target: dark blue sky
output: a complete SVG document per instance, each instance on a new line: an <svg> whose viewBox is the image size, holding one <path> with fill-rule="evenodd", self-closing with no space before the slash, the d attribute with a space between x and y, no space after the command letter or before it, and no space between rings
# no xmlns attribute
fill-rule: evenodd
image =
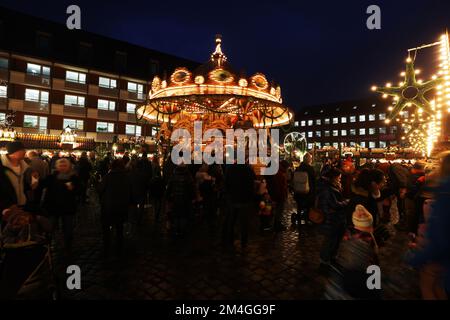
<svg viewBox="0 0 450 320"><path fill-rule="evenodd" d="M450 1L427 0L363 1L226 1L171 1L165 0L129 1L82 1L72 0L44 1L0 0L0 4L7 7L62 23L66 20L66 7L71 4L80 5L82 13L82 29L203 62L207 60L214 46L214 35L220 32L223 36L223 49L232 65L238 70L245 69L248 74L259 71L280 83L285 102L297 110L300 106L360 98L370 96L370 85L398 79L398 73L402 70L407 48L436 41L445 28L450 27ZM369 31L366 27L366 9L371 3L381 6L382 30Z"/></svg>

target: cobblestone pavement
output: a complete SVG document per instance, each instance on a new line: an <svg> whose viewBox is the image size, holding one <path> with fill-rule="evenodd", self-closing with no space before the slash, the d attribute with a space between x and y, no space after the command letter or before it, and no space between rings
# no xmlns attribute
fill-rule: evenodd
<svg viewBox="0 0 450 320"><path fill-rule="evenodd" d="M221 299L281 299L285 300L300 299L322 299L326 279L318 273L319 253L321 238L317 229L313 226L307 226L299 230L295 227L276 234L269 232L262 234L253 230L248 246L242 250L237 242L234 251L221 246L219 229L198 221L185 239L175 240L168 237L164 223L154 223L150 208L140 227L127 228L125 252L121 258L114 257L103 258L101 231L98 216L98 206L91 204L81 209L78 217L72 263L80 266L82 275L82 290L63 291L63 299L206 299L210 300ZM417 272L407 268L401 261L407 242L406 235L399 233L381 253L382 286L385 299L420 299ZM64 265L56 247L55 258L60 280L64 285L66 277ZM285 213L287 221L290 213Z"/></svg>

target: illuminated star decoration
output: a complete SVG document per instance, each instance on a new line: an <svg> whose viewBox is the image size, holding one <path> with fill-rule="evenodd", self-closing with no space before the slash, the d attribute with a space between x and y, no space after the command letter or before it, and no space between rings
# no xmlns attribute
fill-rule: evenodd
<svg viewBox="0 0 450 320"><path fill-rule="evenodd" d="M428 100L425 98L425 94L442 82L442 79L434 79L423 83L416 81L416 72L414 68L414 61L408 56L406 63L405 80L401 84L401 86L395 87L388 85L385 87L372 87L372 90L383 94L385 96L393 96L395 101L397 101L390 114L388 122L396 117L406 106L414 105L418 108L429 114L433 114L433 111Z"/></svg>

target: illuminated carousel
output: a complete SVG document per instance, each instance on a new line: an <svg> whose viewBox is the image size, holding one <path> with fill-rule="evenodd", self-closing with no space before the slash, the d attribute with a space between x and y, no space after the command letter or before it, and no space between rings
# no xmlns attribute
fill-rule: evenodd
<svg viewBox="0 0 450 320"><path fill-rule="evenodd" d="M281 90L280 86L268 81L264 74L257 73L249 77L238 75L229 64L221 48L221 36L216 36L216 47L209 61L192 71L182 67L176 69L168 78L154 77L146 104L139 107L136 112L138 120L144 120L161 127L157 139L158 141L170 139L171 132L176 129L183 128L193 133L194 121L201 120L203 124L203 130L216 129L223 131L232 128L252 128L259 129L283 126L289 124L293 118L293 113L282 102Z"/></svg>

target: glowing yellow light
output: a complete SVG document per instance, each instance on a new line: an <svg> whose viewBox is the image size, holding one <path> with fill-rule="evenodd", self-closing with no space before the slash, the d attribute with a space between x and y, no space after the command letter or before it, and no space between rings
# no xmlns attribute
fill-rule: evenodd
<svg viewBox="0 0 450 320"><path fill-rule="evenodd" d="M377 90L377 86L372 86L371 89L372 91L376 91Z"/></svg>
<svg viewBox="0 0 450 320"><path fill-rule="evenodd" d="M386 83L386 87L389 87L387 88L391 87L391 83Z"/></svg>
<svg viewBox="0 0 450 320"><path fill-rule="evenodd" d="M387 98L389 96L387 94L383 94L382 97L383 98Z"/></svg>

